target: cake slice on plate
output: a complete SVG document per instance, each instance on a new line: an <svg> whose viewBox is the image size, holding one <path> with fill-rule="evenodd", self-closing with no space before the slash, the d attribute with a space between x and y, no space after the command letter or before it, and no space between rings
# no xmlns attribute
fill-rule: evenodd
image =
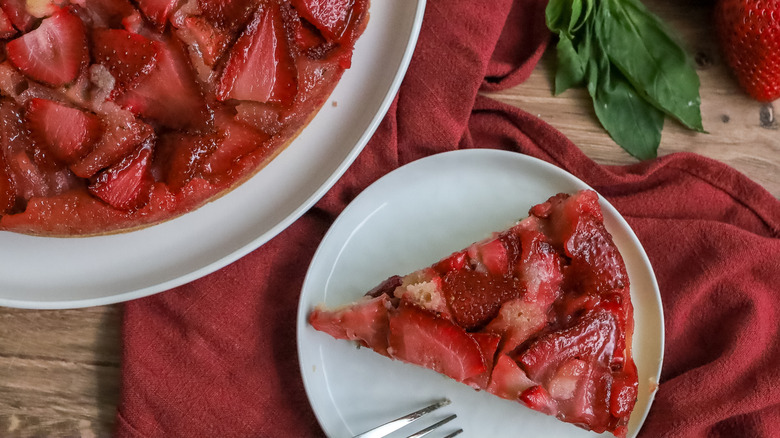
<svg viewBox="0 0 780 438"><path fill-rule="evenodd" d="M624 437L637 396L637 371L631 353L633 313L627 272L622 257L605 227L596 192L586 190L571 194L559 194L530 209L528 217L508 229L446 257L432 265L404 276L391 276L356 302L332 310L319 306L308 315L311 326L336 338L355 341L382 355L433 370L479 390L523 404L528 407L589 430Z"/></svg>

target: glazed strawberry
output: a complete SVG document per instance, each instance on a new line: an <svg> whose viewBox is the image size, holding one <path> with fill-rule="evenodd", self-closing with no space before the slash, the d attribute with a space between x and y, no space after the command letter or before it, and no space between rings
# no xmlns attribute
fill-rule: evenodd
<svg viewBox="0 0 780 438"><path fill-rule="evenodd" d="M35 98L30 100L27 107L26 118L32 133L46 145L51 153L58 159L64 162L70 163L83 156L100 136L101 127L99 119L93 114L50 100Z"/></svg>
<svg viewBox="0 0 780 438"><path fill-rule="evenodd" d="M211 119L211 115L188 62L178 42L169 39L164 44L160 43L157 64L150 73L140 80L138 85L119 96L116 101L119 105L144 118L166 127L176 129L188 129L197 131L208 129Z"/></svg>
<svg viewBox="0 0 780 438"><path fill-rule="evenodd" d="M399 307L398 314L390 318L389 348L395 358L432 369L459 381L463 381L487 371L479 344L462 328L445 319L414 305L407 305L402 303Z"/></svg>
<svg viewBox="0 0 780 438"><path fill-rule="evenodd" d="M217 98L224 101L228 99L247 100L262 102L289 102L297 91L296 71L290 52L278 5L270 5L257 13L245 31L232 48L217 90Z"/></svg>
<svg viewBox="0 0 780 438"><path fill-rule="evenodd" d="M133 210L141 207L148 202L153 180L150 171L152 148L150 144L146 143L132 154L125 157L122 161L98 174L94 181L88 188L91 193L110 205L121 210Z"/></svg>
<svg viewBox="0 0 780 438"><path fill-rule="evenodd" d="M17 29L13 25L7 14L0 8L0 39L5 39L9 38L13 36L17 33Z"/></svg>
<svg viewBox="0 0 780 438"><path fill-rule="evenodd" d="M455 319L459 324L468 329L477 328L496 316L502 303L518 297L520 293L519 285L513 277L498 277L471 270L463 270L461 271L452 271L445 275L443 288L449 306Z"/></svg>
<svg viewBox="0 0 780 438"><path fill-rule="evenodd" d="M18 29L23 32L27 32L30 31L37 21L35 17L30 14L27 10L25 0L0 0L0 6L7 17L16 29Z"/></svg>
<svg viewBox="0 0 780 438"><path fill-rule="evenodd" d="M164 29L168 19L179 3L179 0L139 0L137 3L139 8L147 18L150 21L160 30Z"/></svg>
<svg viewBox="0 0 780 438"><path fill-rule="evenodd" d="M722 50L729 65L735 74L740 84L750 96L759 101L768 102L780 98L780 2L769 0L719 0L715 7L715 27Z"/></svg>
<svg viewBox="0 0 780 438"><path fill-rule="evenodd" d="M202 168L203 174L211 177L223 175L227 174L231 169L236 161L241 157L264 146L269 137L268 135L262 132L236 121L231 121L220 124L225 127L222 132L222 137L215 148L206 158L203 163ZM262 153L270 153L270 150L265 149Z"/></svg>
<svg viewBox="0 0 780 438"><path fill-rule="evenodd" d="M63 8L49 18L44 19L38 28L18 38L7 43L6 47L8 58L19 70L32 79L54 86L61 86L74 80L88 58L88 53L84 26L80 18L74 14L67 8Z"/></svg>
<svg viewBox="0 0 780 438"><path fill-rule="evenodd" d="M114 78L115 85L110 96L115 97L136 86L138 82L147 76L157 64L158 56L160 50L160 43L148 39L138 34L119 29L95 29L92 33L92 55L95 63L105 66Z"/></svg>
<svg viewBox="0 0 780 438"><path fill-rule="evenodd" d="M5 214L13 210L16 203L16 190L13 179L11 175L10 170L3 155L0 153L0 215Z"/></svg>
<svg viewBox="0 0 780 438"><path fill-rule="evenodd" d="M387 355L389 322L387 310L389 299L387 295L381 294L376 297L363 300L354 307L344 312L332 312L316 309L309 315L309 322L319 330L327 333L336 338L341 339L358 341L363 345L369 347L383 355Z"/></svg>
<svg viewBox="0 0 780 438"><path fill-rule="evenodd" d="M207 21L204 17L198 16L189 16L184 19L178 30L177 35L186 43L197 48L197 52L201 55L204 63L208 66L214 66L232 41L229 35Z"/></svg>
<svg viewBox="0 0 780 438"><path fill-rule="evenodd" d="M344 32L347 26L354 0L293 0L292 3L300 15L313 24L321 31L324 36L330 40L338 40Z"/></svg>
<svg viewBox="0 0 780 438"><path fill-rule="evenodd" d="M218 137L214 135L190 135L178 133L171 133L160 139L158 143L158 152L164 161L163 166L164 179L172 191L177 192L199 173L204 158L213 151L217 144Z"/></svg>
<svg viewBox="0 0 780 438"><path fill-rule="evenodd" d="M70 167L74 174L82 178L90 178L100 170L114 164L133 151L143 142L153 136L152 127L136 119L127 111L116 108L112 108L101 113L100 115L103 121L103 132L100 138L91 150L83 157L74 163Z"/></svg>

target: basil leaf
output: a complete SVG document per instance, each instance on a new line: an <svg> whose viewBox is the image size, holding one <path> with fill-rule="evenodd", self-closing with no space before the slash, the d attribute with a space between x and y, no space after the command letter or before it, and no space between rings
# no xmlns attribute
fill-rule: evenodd
<svg viewBox="0 0 780 438"><path fill-rule="evenodd" d="M555 95L559 94L568 89L574 86L582 83L585 77L587 59L583 59L574 47L573 41L565 35L561 34L557 46L557 55L558 64L556 69L555 82ZM587 52L589 49L583 49Z"/></svg>
<svg viewBox="0 0 780 438"><path fill-rule="evenodd" d="M601 13L596 21L597 25L595 29L610 60L625 76L642 96L658 108L681 122L688 128L703 132L702 120L700 111L699 78L688 55L672 37L662 22L652 14L637 0L600 0Z"/></svg>
<svg viewBox="0 0 780 438"><path fill-rule="evenodd" d="M593 4L595 0L550 0L545 11L546 22L549 29L554 32L558 33L572 39L574 38L574 33L578 31L587 21L593 8Z"/></svg>
<svg viewBox="0 0 780 438"><path fill-rule="evenodd" d="M656 157L664 121L664 113L642 98L622 73L611 65L607 56L600 48L602 41L590 32L587 36L591 47L588 65L588 90L593 102L594 109L599 121L615 142L636 158L643 160Z"/></svg>

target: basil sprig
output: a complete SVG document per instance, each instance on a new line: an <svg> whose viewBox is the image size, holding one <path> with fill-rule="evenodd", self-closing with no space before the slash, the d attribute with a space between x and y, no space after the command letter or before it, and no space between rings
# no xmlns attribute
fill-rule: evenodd
<svg viewBox="0 0 780 438"><path fill-rule="evenodd" d="M558 65L555 78L555 94L559 94L571 87L585 85L592 99L595 112L600 122L616 143L638 159L656 158L664 121L666 115L673 117L689 128L704 133L700 111L699 80L689 56L674 38L661 20L648 11L639 0L550 0L546 10L547 27L560 37L557 45Z"/></svg>

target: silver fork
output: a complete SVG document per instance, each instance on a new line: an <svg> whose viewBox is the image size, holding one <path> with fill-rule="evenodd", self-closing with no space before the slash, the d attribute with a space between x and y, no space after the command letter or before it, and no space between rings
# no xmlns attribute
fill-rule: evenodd
<svg viewBox="0 0 780 438"><path fill-rule="evenodd" d="M444 406L448 405L452 402L446 398L431 405L409 414L381 425L357 435L353 438L382 438L424 416ZM453 414L442 420L407 437L410 438L420 438L427 435L457 417ZM463 432L461 428L442 438L451 438Z"/></svg>

